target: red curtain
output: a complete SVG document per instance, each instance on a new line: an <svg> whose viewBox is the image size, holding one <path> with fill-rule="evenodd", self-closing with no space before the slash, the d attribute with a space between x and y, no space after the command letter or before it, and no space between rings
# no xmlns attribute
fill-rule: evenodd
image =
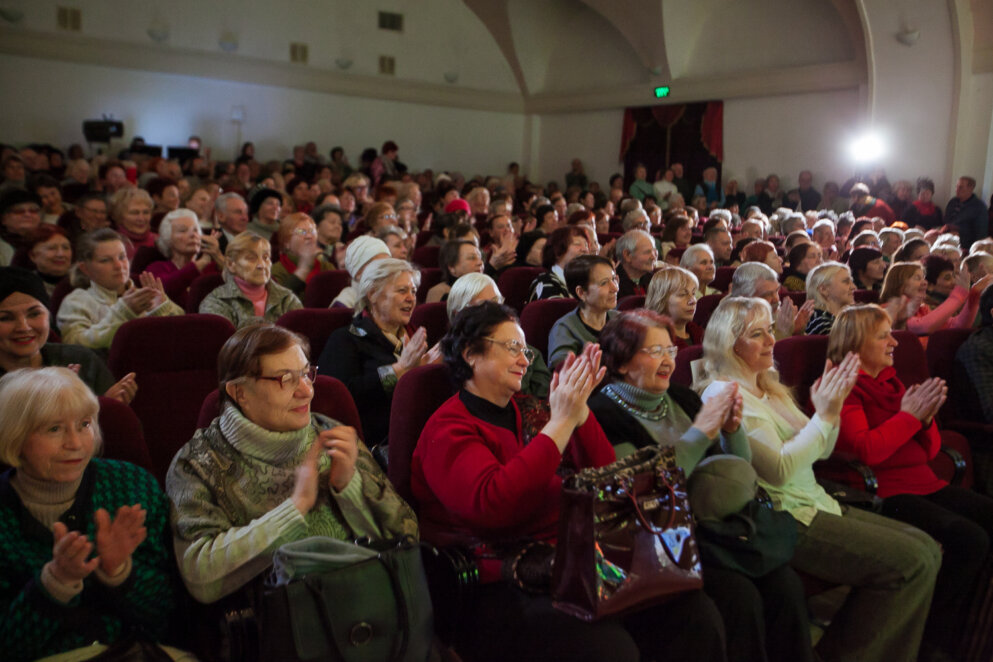
<svg viewBox="0 0 993 662"><path fill-rule="evenodd" d="M647 125L654 122L664 129L671 129L684 115L688 106L684 104L675 104L625 109L623 121L619 160L623 161L632 142L637 134L639 124ZM701 143L718 162L723 162L723 101L713 101L708 103L701 122Z"/></svg>
<svg viewBox="0 0 993 662"><path fill-rule="evenodd" d="M701 141L704 146L717 161L723 162L723 101L714 101L708 103L701 124Z"/></svg>

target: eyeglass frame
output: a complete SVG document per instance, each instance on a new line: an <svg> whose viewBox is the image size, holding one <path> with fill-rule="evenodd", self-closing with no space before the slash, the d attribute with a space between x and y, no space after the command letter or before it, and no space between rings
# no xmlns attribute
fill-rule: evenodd
<svg viewBox="0 0 993 662"><path fill-rule="evenodd" d="M660 344L650 346L641 348L637 351L646 353L654 359L661 359L663 355L668 355L674 362L678 353L678 347L674 345L664 346Z"/></svg>
<svg viewBox="0 0 993 662"><path fill-rule="evenodd" d="M318 372L318 366L313 365L301 370L288 370L279 376L270 376L256 375L252 377L256 380L269 381L277 383L281 390L285 390L287 384L292 383L292 390L295 390L299 385L302 379L306 377L312 386L315 382Z"/></svg>
<svg viewBox="0 0 993 662"><path fill-rule="evenodd" d="M501 346L515 359L519 357L523 354L529 364L533 362L535 355L534 350L519 341L515 339L502 341L491 337L483 337L482 339Z"/></svg>

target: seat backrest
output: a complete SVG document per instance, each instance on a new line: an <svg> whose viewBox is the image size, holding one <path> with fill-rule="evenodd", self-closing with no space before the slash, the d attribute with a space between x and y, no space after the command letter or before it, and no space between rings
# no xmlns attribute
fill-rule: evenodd
<svg viewBox="0 0 993 662"><path fill-rule="evenodd" d="M430 289L442 281L443 273L441 269L436 267L431 268L425 267L420 269L421 280L417 290L416 297L417 303L421 304L425 303L427 294Z"/></svg>
<svg viewBox="0 0 993 662"><path fill-rule="evenodd" d="M721 291L722 292L727 293L731 283L736 267L730 266L723 266L716 269L715 277L710 286Z"/></svg>
<svg viewBox="0 0 993 662"><path fill-rule="evenodd" d="M217 386L217 358L222 346L235 330L228 320L220 316L195 314L176 317L144 317L126 322L116 332L110 350L108 366L118 380L130 372L135 372L138 390L131 407L142 422L156 477L161 481L176 451L189 440L196 427L197 413L205 396Z"/></svg>
<svg viewBox="0 0 993 662"><path fill-rule="evenodd" d="M680 349L677 354L675 364L675 368L671 377L671 382L688 388L692 386L693 379L691 363L696 360L702 358L702 345L690 345Z"/></svg>
<svg viewBox="0 0 993 662"><path fill-rule="evenodd" d="M217 273L208 273L198 277L191 283L187 297L185 308L186 312L190 314L197 313L200 305L209 293L224 283L222 275Z"/></svg>
<svg viewBox="0 0 993 662"><path fill-rule="evenodd" d="M423 230L418 232L416 236L415 243L415 248L421 247L429 242L434 235L434 231L430 230Z"/></svg>
<svg viewBox="0 0 993 662"><path fill-rule="evenodd" d="M140 246L137 249L131 261L131 272L132 276L139 276L153 262L167 259L156 246Z"/></svg>
<svg viewBox="0 0 993 662"><path fill-rule="evenodd" d="M923 382L930 377L926 353L920 340L913 332L905 330L897 330L892 333L898 344L894 352L894 366L898 377L906 387Z"/></svg>
<svg viewBox="0 0 993 662"><path fill-rule="evenodd" d="M705 328L714 311L726 294L721 294L705 295L698 300L693 320L698 325Z"/></svg>
<svg viewBox="0 0 993 662"><path fill-rule="evenodd" d="M879 299L879 293L874 290L856 290L854 293L854 302L857 304L861 304L878 303Z"/></svg>
<svg viewBox="0 0 993 662"><path fill-rule="evenodd" d="M635 309L644 307L645 297L644 295L629 295L618 299L617 308L620 311L634 310Z"/></svg>
<svg viewBox="0 0 993 662"><path fill-rule="evenodd" d="M410 262L421 268L437 268L439 265L440 246L432 245L422 245L415 248L411 255Z"/></svg>
<svg viewBox="0 0 993 662"><path fill-rule="evenodd" d="M74 288L67 276L59 281L55 287L50 298L49 309L51 312L51 319L54 321L57 317L58 310L62 301Z"/></svg>
<svg viewBox="0 0 993 662"><path fill-rule="evenodd" d="M806 300L806 291L788 291L780 290L780 298L789 297L798 308L804 304Z"/></svg>
<svg viewBox="0 0 993 662"><path fill-rule="evenodd" d="M360 438L364 438L360 420L357 408L351 395L344 383L337 379L326 375L318 375L314 383L314 397L311 403L311 411L323 414L344 424L355 428ZM207 427L219 414L219 391L215 388L204 399L200 407L197 420L197 429Z"/></svg>
<svg viewBox="0 0 993 662"><path fill-rule="evenodd" d="M336 296L351 283L351 278L346 270L326 270L315 276L307 283L303 295L303 305L307 308L328 308Z"/></svg>
<svg viewBox="0 0 993 662"><path fill-rule="evenodd" d="M982 418L982 410L974 387L970 384L965 393L962 387L970 381L962 366L957 364L956 357L957 351L973 332L973 329L958 329L951 328L939 330L930 336L926 350L929 375L944 379L949 387L949 397L940 412L940 417L945 421L958 419L977 420Z"/></svg>
<svg viewBox="0 0 993 662"><path fill-rule="evenodd" d="M776 342L774 348L774 359L779 372L780 380L783 384L793 389L797 401L801 409L808 410L810 401L810 387L823 373L829 336L823 335L813 336L793 336Z"/></svg>
<svg viewBox="0 0 993 662"><path fill-rule="evenodd" d="M499 275L497 283L499 289L504 298L507 305L521 313L528 295L530 286L533 280L545 270L540 267L512 267L505 270Z"/></svg>
<svg viewBox="0 0 993 662"><path fill-rule="evenodd" d="M393 396L390 419L388 453L389 451L388 475L398 493L416 509L410 486L411 459L421 432L429 419L439 407L456 392L451 382L448 367L442 363L414 368L404 374L397 382Z"/></svg>
<svg viewBox="0 0 993 662"><path fill-rule="evenodd" d="M534 301L525 305L520 317L520 323L528 343L538 349L548 361L548 351L549 333L557 320L574 310L578 305L578 301L574 299L557 298Z"/></svg>
<svg viewBox="0 0 993 662"><path fill-rule="evenodd" d="M350 324L355 312L350 308L304 308L286 312L277 320L276 324L306 337L310 344L310 355L313 360L320 356L331 334L337 329Z"/></svg>
<svg viewBox="0 0 993 662"><path fill-rule="evenodd" d="M409 324L414 327L422 327L426 328L428 345L432 346L440 340L448 330L449 320L447 313L447 304L443 302L419 303L413 310Z"/></svg>
<svg viewBox="0 0 993 662"><path fill-rule="evenodd" d="M98 421L102 435L102 449L99 456L109 459L127 461L154 473L154 466L145 440L141 423L131 407L115 399L100 396Z"/></svg>

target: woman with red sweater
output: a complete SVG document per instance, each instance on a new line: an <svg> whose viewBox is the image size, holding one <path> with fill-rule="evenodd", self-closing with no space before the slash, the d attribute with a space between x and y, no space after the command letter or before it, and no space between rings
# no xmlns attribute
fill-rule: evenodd
<svg viewBox="0 0 993 662"><path fill-rule="evenodd" d="M951 654L962 633L960 629L981 569L990 551L990 539L993 534L993 499L950 484L938 477L927 463L940 451L941 435L934 418L948 396L945 382L937 377L905 389L893 366L893 352L898 343L893 336L889 315L877 305L848 306L839 313L829 338L828 359L839 362L849 352L858 352L861 364L857 382L843 405L836 453L860 460L874 470L883 502L882 514L923 529L942 545L944 553L924 638L925 644Z"/></svg>
<svg viewBox="0 0 993 662"><path fill-rule="evenodd" d="M570 354L552 380L548 422L532 436L515 398L532 355L513 310L488 301L460 312L442 343L445 360L461 390L438 409L425 426L413 455L411 485L418 504L422 537L436 545L462 544L471 547L477 557L482 582L466 615L469 625L461 630L458 652L466 661L505 660L635 661L642 659L689 660L725 660L723 627L715 605L700 591L693 591L665 604L622 617L588 623L554 608L547 593L526 592L502 578L502 551L532 540L554 543L558 528L562 461L576 468L606 465L614 460L613 448L585 402L604 375L598 346L589 344L579 357Z"/></svg>

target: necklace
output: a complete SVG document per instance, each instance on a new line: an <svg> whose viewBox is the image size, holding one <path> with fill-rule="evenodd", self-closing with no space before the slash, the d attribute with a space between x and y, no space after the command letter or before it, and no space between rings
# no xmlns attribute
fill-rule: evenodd
<svg viewBox="0 0 993 662"><path fill-rule="evenodd" d="M651 421L656 422L661 420L667 417L669 412L669 404L668 399L664 397L658 406L651 410L646 410L630 405L610 384L601 389L604 394L624 410L631 415Z"/></svg>

